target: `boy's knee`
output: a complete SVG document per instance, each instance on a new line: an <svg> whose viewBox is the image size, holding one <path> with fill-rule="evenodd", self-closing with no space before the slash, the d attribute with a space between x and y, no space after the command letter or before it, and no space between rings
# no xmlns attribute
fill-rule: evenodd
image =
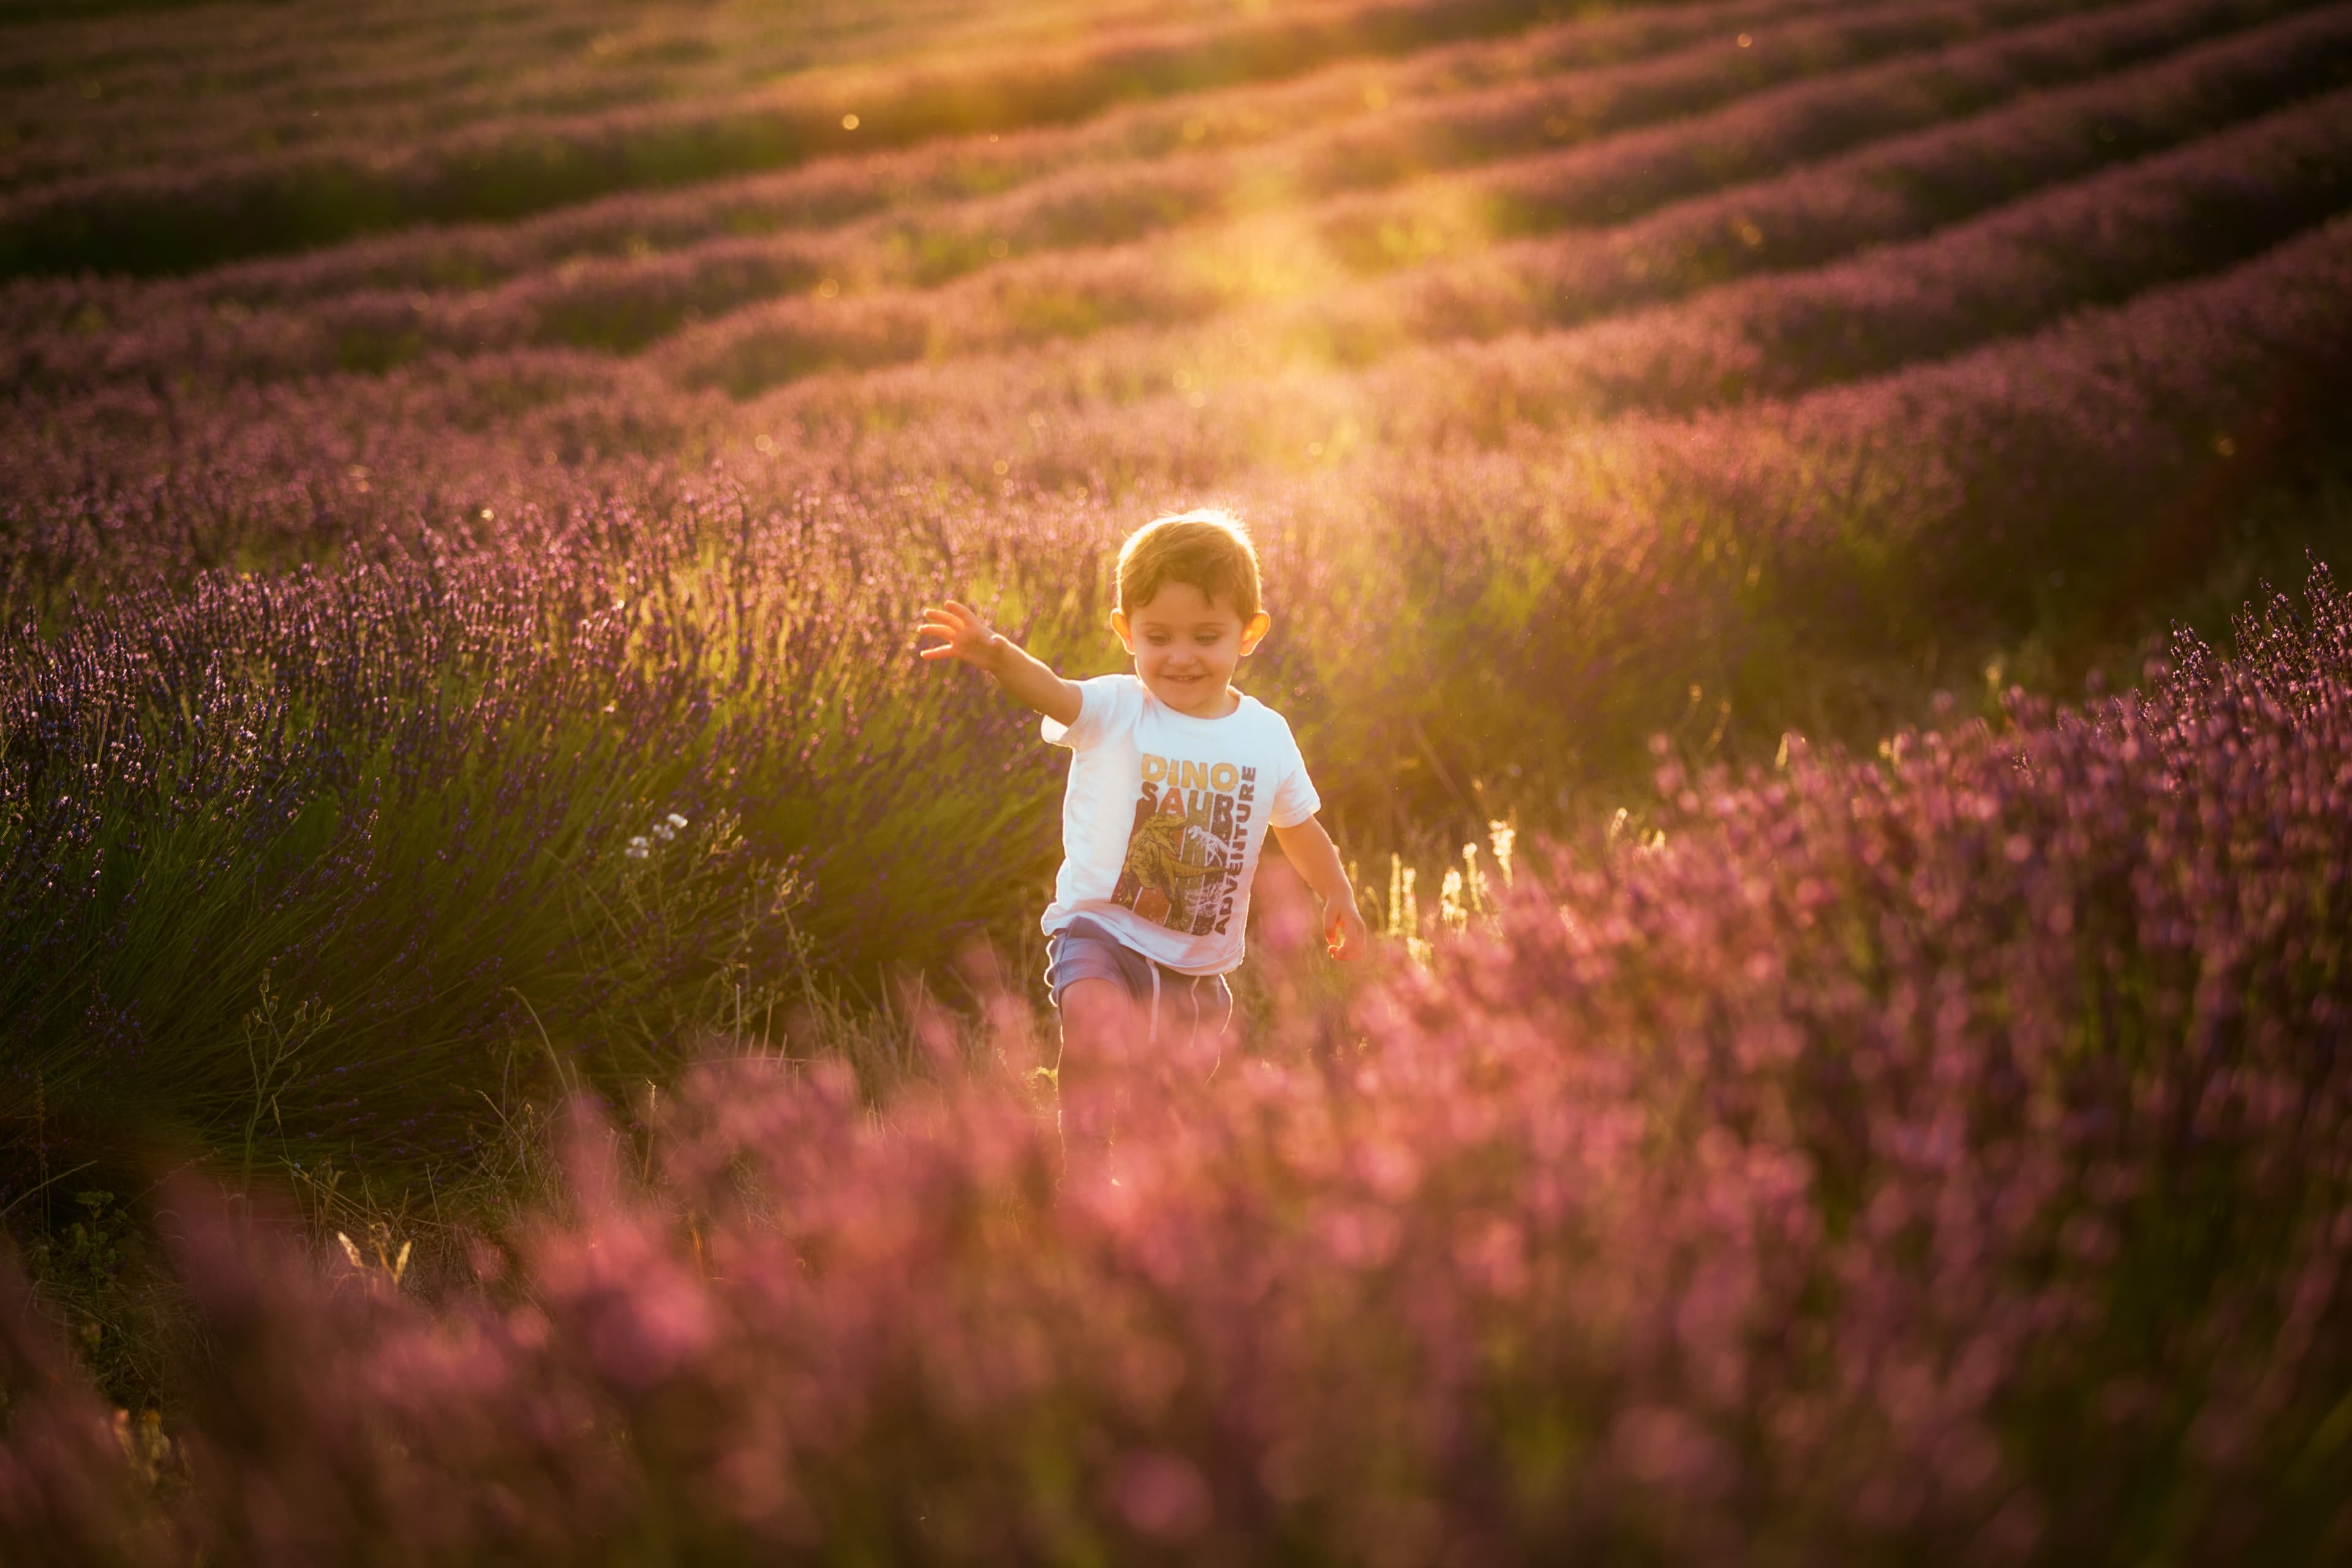
<svg viewBox="0 0 2352 1568"><path fill-rule="evenodd" d="M1112 980L1091 977L1075 980L1064 989L1058 1002L1065 1041L1076 1037L1089 1043L1111 1040L1132 1021L1134 1006L1124 987Z"/></svg>

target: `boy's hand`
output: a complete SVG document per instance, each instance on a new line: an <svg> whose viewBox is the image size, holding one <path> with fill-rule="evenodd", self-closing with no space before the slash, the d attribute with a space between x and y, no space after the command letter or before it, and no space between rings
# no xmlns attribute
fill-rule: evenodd
<svg viewBox="0 0 2352 1568"><path fill-rule="evenodd" d="M1351 900L1341 900L1326 910L1325 935L1328 951L1334 959L1344 962L1355 961L1370 952L1370 938L1364 920Z"/></svg>
<svg viewBox="0 0 2352 1568"><path fill-rule="evenodd" d="M1335 959L1353 962L1370 952L1370 933L1355 902L1350 883L1328 834L1317 820L1312 817L1286 827L1275 824L1270 830L1284 857L1322 901L1324 915L1323 930L1328 953Z"/></svg>
<svg viewBox="0 0 2352 1568"><path fill-rule="evenodd" d="M928 660L951 658L964 661L990 675L1002 689L1037 712L1067 727L1080 718L1084 703L1078 685L1062 679L1011 640L995 632L978 613L959 602L949 600L937 606L926 605L918 636L940 639L937 644L919 648L919 657Z"/></svg>
<svg viewBox="0 0 2352 1568"><path fill-rule="evenodd" d="M919 656L926 659L954 658L992 673L998 668L1001 643L998 636L976 612L951 599L938 606L925 606L918 635L942 638L941 643L920 648Z"/></svg>

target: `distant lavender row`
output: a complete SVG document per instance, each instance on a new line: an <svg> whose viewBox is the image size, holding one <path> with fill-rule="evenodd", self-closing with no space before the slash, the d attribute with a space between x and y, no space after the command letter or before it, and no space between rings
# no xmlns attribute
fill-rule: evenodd
<svg viewBox="0 0 2352 1568"><path fill-rule="evenodd" d="M1568 152L1502 164L1434 191L1364 197L1318 216L1321 238L1354 269L1381 272L1491 240L1571 226L1601 226L1688 196L1742 185L1871 142L1985 112L2035 89L2080 88L2092 78L2142 65L2224 34L2294 24L2306 8L2222 3L2136 5L2073 16L1822 81L1766 92L1701 118Z"/></svg>
<svg viewBox="0 0 2352 1568"><path fill-rule="evenodd" d="M841 75L860 61L919 54L989 52L1056 32L1053 9L982 13L951 0L892 0L887 6L824 0L786 7L718 8L690 4L562 4L535 0L503 7L343 5L331 16L213 12L134 2L138 23L118 27L104 15L43 27L18 15L0 40L0 67L12 85L17 135L0 151L0 187L19 188L161 166L184 170L270 157L364 156L395 144L494 126L508 132L631 105L708 103L772 85L781 75ZM1083 9L1096 32L1154 26L1160 19L1142 0L1089 0Z"/></svg>
<svg viewBox="0 0 2352 1568"><path fill-rule="evenodd" d="M1562 853L1549 878L1489 888L1500 913L1338 1023L1295 999L1311 918L1272 889L1265 939L1287 1009L1213 1078L1139 1051L1103 1074L1129 1100L1116 1187L1065 1159L1016 1075L1034 1047L1010 1027L991 1061L870 1114L840 1072L736 1060L689 1079L641 1157L585 1116L570 1149L571 1206L474 1254L475 1278L423 1301L371 1262L317 1261L185 1183L167 1196L180 1272L211 1337L160 1447L116 1435L28 1310L0 1312L12 1419L0 1458L0 1541L14 1556L68 1567L319 1556L449 1562L1276 1560L2024 1562L2326 1560L2342 1544L2352 1453L2336 1436L2352 1386L2352 998L2343 961L2352 849L2352 605L2320 574L2303 626L2284 602L2242 623L2234 663L2183 641L2147 692L2064 713L2013 700L2005 724L1896 738L1884 763L1792 750L1785 772L1696 778L1663 766L1664 840Z"/></svg>
<svg viewBox="0 0 2352 1568"><path fill-rule="evenodd" d="M1672 304L1562 330L1498 337L1482 348L1451 345L1404 348L1366 372L1345 396L1305 392L1283 372L1290 345L1269 332L1235 346L1215 327L1191 333L1115 332L1087 350L993 362L1023 384L1018 399L988 398L1010 426L992 432L971 422L983 412L964 392L987 373L922 369L860 378L822 377L759 404L755 417L818 437L884 417L896 426L944 417L992 456L1032 446L1023 422L1034 411L1057 429L1077 410L1164 403L1181 374L1234 421L1265 431L1266 439L1228 458L1234 465L1298 457L1299 419L1282 417L1278 405L1301 403L1324 423L1304 439L1318 442L1361 405L1378 411L1369 439L1384 446L1444 446L1471 433L1489 442L1512 426L1549 426L1633 410L1683 412L1762 396L1784 396L1962 351L2158 285L2231 264L2352 206L2345 174L2352 99L2336 92L2179 148L2056 187L1908 244L1875 247L1827 268L1738 282Z"/></svg>
<svg viewBox="0 0 2352 1568"><path fill-rule="evenodd" d="M863 82L819 82L816 99L752 95L715 105L643 108L547 123L487 127L428 143L243 160L177 176L142 172L89 177L0 204L0 276L79 270L181 272L246 256L308 247L410 224L511 218L603 195L793 164L859 146L915 144L933 138L1075 121L1138 95L1153 96L1294 75L1339 57L1383 58L1467 37L1519 29L1542 18L1532 0L1350 0L1222 25L1120 30L1082 43L984 59L968 68L920 67ZM848 110L859 121L854 144L842 119Z"/></svg>
<svg viewBox="0 0 2352 1568"><path fill-rule="evenodd" d="M2237 263L2352 207L2352 89L2319 98L2182 148L2032 196L1910 244L1874 247L1833 267L1735 284L1675 305L1560 332L1503 338L1478 362L1496 401L1507 395L1517 421L1543 427L1638 408L1669 413L1752 398L1791 396L1827 384L1874 375L2039 328L2073 311L2118 301L2148 288ZM1463 410L1439 398L1415 405L1433 415L1420 438L1439 441ZM1416 375L1402 363L1379 383L1400 393Z"/></svg>
<svg viewBox="0 0 2352 1568"><path fill-rule="evenodd" d="M1295 199L1280 215L1284 243L1303 216L1343 260L1352 258L1347 214L1327 220L1295 198L1388 184L1409 175L1665 119L1791 74L1819 72L2017 20L2012 0L1989 5L1932 6L1771 28L1759 49L1708 47L1650 63L1435 100L1426 107L1217 158L1171 160L1044 181L1003 198L905 215L799 246L739 240L703 245L667 258L596 264L520 280L486 298L364 297L308 311L299 324L271 318L224 326L203 312L164 317L148 352L236 374L374 364L425 350L558 342L625 349L780 293L803 294L798 310L859 324L857 310L804 297L824 278L850 297L882 289L884 314L927 314L917 289L975 270L984 273L945 313L984 322L992 309L1022 318L1007 329L1016 339L1135 319L1186 318L1248 296L1247 281L1211 286L1182 300L1151 300L1107 277L1098 298L1085 298L1088 273L1135 268L1165 278L1162 251L1213 257L1221 234L1159 233L1202 216L1238 220L1244 237L1261 192L1274 185ZM2164 0L2127 11L2030 28L2018 40L1958 47L1952 63L1919 66L1941 84L1967 75L1976 101L2133 61L2204 30L2246 20L2251 8L2234 0ZM1940 117L1971 100L1957 88L1930 101L1913 90L1876 119L1860 83L1835 75L1766 116L1790 157ZM1644 211L1679 194L1661 141L1717 171L1712 184L1735 183L1769 158L1735 167L1719 153L1724 143L1775 149L1761 126L1702 120L1643 141L1637 157L1610 159L1614 208ZM912 321L848 356L849 362L954 347ZM38 340L88 354L104 343L110 374L135 374L143 345L49 331ZM1140 246L1106 258L1059 257L995 268L991 259L1139 239ZM1412 184L1389 205L1394 213L1454 205L1454 192ZM1411 216L1396 216L1382 232L1414 232ZM1045 289L1080 298L1024 302ZM1181 270L1214 273L1214 263L1197 261ZM200 344L179 345L184 322ZM1836 104L1825 129L1818 103Z"/></svg>
<svg viewBox="0 0 2352 1568"><path fill-rule="evenodd" d="M248 260L184 279L142 282L89 276L16 281L0 296L16 326L70 317L86 307L120 316L148 300L283 303L366 289L409 290L481 286L566 262L664 250L725 237L838 226L885 209L985 198L1094 164L1213 154L1395 110L1412 115L1423 100L1548 73L1578 72L1723 37L1728 29L1810 11L1787 0L1715 0L1539 26L1512 37L1442 47L1380 63L1342 62L1284 82L1246 86L1114 110L1074 126L1034 127L864 155L834 156L781 173L707 183L678 192L630 192L518 221L375 236L310 255ZM1391 103L1376 110L1365 96L1376 84Z"/></svg>
<svg viewBox="0 0 2352 1568"><path fill-rule="evenodd" d="M692 47L702 31L691 8L635 5L605 3L487 8L341 5L332 18L246 14L190 17L187 7L146 5L134 28L110 28L105 16L41 25L16 14L0 45L20 130L0 152L0 189L160 163L189 164L273 148L373 136L382 141L448 131L481 118L580 111L601 102L667 97L746 69L792 63L791 55L730 28L732 61Z"/></svg>
<svg viewBox="0 0 2352 1568"><path fill-rule="evenodd" d="M2190 49L2112 78L2032 95L2012 105L1876 144L1786 174L1669 205L1637 184L1618 194L1631 207L1663 209L1622 226L1472 250L1380 280L1349 283L1276 216L1219 236L1189 267L1168 266L1167 244L1140 244L998 268L941 289L779 300L680 333L656 352L658 362L688 385L721 385L740 397L832 364L861 366L987 352L1121 325L1191 323L1276 295L1244 319L1251 331L1357 363L1404 342L1581 320L1742 276L1821 264L1867 244L1907 238L2061 180L2192 139L2299 95L2339 84L2352 58L2352 7L2338 7Z"/></svg>
<svg viewBox="0 0 2352 1568"><path fill-rule="evenodd" d="M632 350L697 320L831 280L854 294L880 288L935 285L1012 256L1126 241L1204 217L1247 216L1271 181L1299 197L1386 184L1429 169L1498 157L1673 116L1788 77L1811 75L2039 15L2047 0L1970 0L1969 4L1883 8L1830 21L1798 18L1769 29L1759 47L1742 50L1719 36L1656 61L1562 73L1561 61L1603 53L1605 41L1582 26L1547 30L1548 47L1484 46L1471 61L1421 58L1380 92L1402 99L1478 68L1506 85L1444 92L1370 115L1358 82L1322 86L1317 106L1332 122L1300 118L1297 106L1222 97L1182 106L1210 154L1135 158L1133 128L1110 144L1129 161L1049 173L1057 150L1022 145L992 155L1020 179L1009 193L907 209L901 204L936 180L901 157L795 175L803 187L827 186L827 206L888 205L901 209L824 235L785 239L743 237L741 197L698 203L702 215L730 214L724 228L672 254L587 258L578 219L470 244L438 239L415 258L433 283L459 268L510 276L529 260L536 269L488 292L436 296L385 275L382 258L333 253L162 285L99 282L16 284L5 300L16 317L18 374L139 374L162 358L222 374L269 374L380 366L439 346L467 352L533 342ZM2160 0L2158 32L2237 16L2237 0ZM2158 47L2141 22L2105 57L2086 44L2067 55L2058 76ZM1650 22L1641 43L1685 39L1701 18L1675 13ZM973 177L973 149L952 146L927 161L952 169L957 195ZM350 286L355 263L368 279L358 292L311 303L333 279ZM1102 145L1098 131L1016 139ZM257 317L217 311L223 295L260 306ZM636 244L671 226L645 222L629 230ZM551 273L545 244L559 236L568 247ZM1717 22L1757 25L1747 8ZM1171 121L1162 129L1181 146L1189 133ZM842 185L863 175L859 196Z"/></svg>
<svg viewBox="0 0 2352 1568"><path fill-rule="evenodd" d="M1907 237L2111 163L2177 145L2192 136L2274 108L2279 100L2343 87L2352 77L2352 8L2339 7L2228 40L2077 90L2042 94L2028 104L1889 142L1775 181L1680 207L1668 222L1600 252L1577 247L1529 248L1522 265L1506 249L1503 269L1538 300L1538 319L1570 320L1617 306L1628 286L1665 295L1744 273L1802 266L1859 246ZM1420 307L1442 318L1452 309L1442 278Z"/></svg>

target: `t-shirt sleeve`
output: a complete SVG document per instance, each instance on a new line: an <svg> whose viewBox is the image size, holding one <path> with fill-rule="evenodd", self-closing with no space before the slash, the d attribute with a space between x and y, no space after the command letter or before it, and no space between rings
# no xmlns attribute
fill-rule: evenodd
<svg viewBox="0 0 2352 1568"><path fill-rule="evenodd" d="M1132 678L1114 674L1093 678L1078 683L1082 707L1076 720L1066 725L1049 716L1041 716L1040 733L1045 742L1079 751L1087 750L1118 729L1123 721L1132 724L1133 715L1126 710L1132 706L1129 689L1136 685Z"/></svg>
<svg viewBox="0 0 2352 1568"><path fill-rule="evenodd" d="M1320 799L1286 720L1282 729L1282 740L1287 754L1281 777L1273 795L1267 819L1271 826L1287 829L1311 819L1320 808Z"/></svg>

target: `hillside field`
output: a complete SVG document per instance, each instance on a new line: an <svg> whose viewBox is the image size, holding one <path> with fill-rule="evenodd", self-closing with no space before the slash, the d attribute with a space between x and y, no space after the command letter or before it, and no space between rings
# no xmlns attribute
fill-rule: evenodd
<svg viewBox="0 0 2352 1568"><path fill-rule="evenodd" d="M2352 0L20 0L0 16L0 1559L66 1563L2322 1561L2352 1552L2351 608L2326 570L2352 552ZM1035 921L1055 874L1064 754L979 676L914 658L920 607L952 595L1074 678L1120 668L1110 554L1151 516L1205 505L1249 522L1275 626L1240 681L1290 719L1382 952L1328 965L1285 870L1270 870L1236 1037L1206 1082L1140 1050L1108 1080L1133 1117L1117 1192L1066 1179Z"/></svg>

